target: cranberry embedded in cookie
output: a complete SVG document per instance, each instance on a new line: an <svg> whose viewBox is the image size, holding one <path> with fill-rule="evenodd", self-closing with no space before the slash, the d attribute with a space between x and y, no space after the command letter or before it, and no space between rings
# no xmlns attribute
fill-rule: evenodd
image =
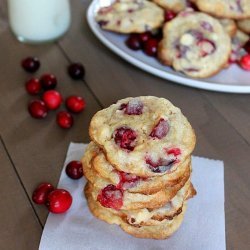
<svg viewBox="0 0 250 250"><path fill-rule="evenodd" d="M130 128L126 127L119 127L114 133L114 139L116 144L120 146L120 148L125 149L129 151L131 151L134 149L135 145L135 141L137 136L136 137L136 132Z"/></svg>
<svg viewBox="0 0 250 250"><path fill-rule="evenodd" d="M136 186L140 180L141 178L133 174L126 173L121 171L118 171L119 177L120 177L120 181L117 186L119 188L123 190L127 190L128 189Z"/></svg>
<svg viewBox="0 0 250 250"><path fill-rule="evenodd" d="M135 98L135 99L130 100L129 102L125 104L126 103L121 104L120 108L118 109L120 110L124 110L124 113L128 115L141 115L143 111L143 104L140 100Z"/></svg>
<svg viewBox="0 0 250 250"><path fill-rule="evenodd" d="M167 135L169 128L168 122L162 118L161 118L150 134L150 135L152 138L156 138L161 139Z"/></svg>
<svg viewBox="0 0 250 250"><path fill-rule="evenodd" d="M114 185L111 184L102 189L98 195L97 199L103 207L112 208L118 210L122 207L123 203L123 194L122 190L118 188Z"/></svg>

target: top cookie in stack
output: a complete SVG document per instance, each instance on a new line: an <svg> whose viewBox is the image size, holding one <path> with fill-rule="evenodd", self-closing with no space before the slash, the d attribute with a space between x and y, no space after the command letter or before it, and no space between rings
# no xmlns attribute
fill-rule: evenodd
<svg viewBox="0 0 250 250"><path fill-rule="evenodd" d="M172 234L181 225L186 205L186 200L194 195L195 191L190 181L191 169L191 154L195 145L195 135L191 126L180 110L165 99L151 96L128 98L121 100L107 108L96 113L91 122L89 130L92 141L89 145L83 158L83 168L85 176L89 181L85 189L86 195L90 209L95 216L110 223L118 224L127 232L137 237L163 239Z"/></svg>

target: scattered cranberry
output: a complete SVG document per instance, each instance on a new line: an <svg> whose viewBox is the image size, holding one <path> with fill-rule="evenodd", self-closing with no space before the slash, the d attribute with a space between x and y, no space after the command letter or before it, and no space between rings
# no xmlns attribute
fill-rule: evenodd
<svg viewBox="0 0 250 250"><path fill-rule="evenodd" d="M41 119L46 117L47 116L47 112L48 112L47 108L44 102L41 100L35 99L37 100L33 100L29 103L28 108L30 115L34 118Z"/></svg>
<svg viewBox="0 0 250 250"><path fill-rule="evenodd" d="M244 46L244 48L247 52L248 53L250 54L250 38L248 41Z"/></svg>
<svg viewBox="0 0 250 250"><path fill-rule="evenodd" d="M68 163L66 167L66 173L70 178L75 179L79 179L83 176L83 172L82 163L79 161L72 161Z"/></svg>
<svg viewBox="0 0 250 250"><path fill-rule="evenodd" d="M83 79L85 72L84 66L80 63L71 63L73 64L69 65L68 69L68 73L71 77L72 79L76 80Z"/></svg>
<svg viewBox="0 0 250 250"><path fill-rule="evenodd" d="M159 43L158 39L154 38L150 38L145 44L144 42L143 50L148 56L152 56L152 57L156 56L158 47L158 43Z"/></svg>
<svg viewBox="0 0 250 250"><path fill-rule="evenodd" d="M83 111L86 105L85 101L82 97L78 96L71 96L67 98L65 104L66 102L66 106L68 110L74 113L78 113L82 111L82 109Z"/></svg>
<svg viewBox="0 0 250 250"><path fill-rule="evenodd" d="M21 64L24 70L25 70L30 73L33 73L38 70L40 66L40 62L38 58L34 57L28 57L23 60L22 60Z"/></svg>
<svg viewBox="0 0 250 250"><path fill-rule="evenodd" d="M242 56L239 63L241 67L245 70L250 71L250 54L245 54L247 55Z"/></svg>
<svg viewBox="0 0 250 250"><path fill-rule="evenodd" d="M49 193L54 190L54 187L49 183L41 183L34 191L32 197L33 202L35 202L37 204L45 204L46 201Z"/></svg>
<svg viewBox="0 0 250 250"><path fill-rule="evenodd" d="M67 211L70 207L72 203L72 197L70 193L66 190L62 189L55 189L55 190L49 193L46 204L50 212L55 213L63 213Z"/></svg>
<svg viewBox="0 0 250 250"><path fill-rule="evenodd" d="M42 87L44 90L48 90L53 89L55 88L57 84L57 80L55 76L52 74L44 74L40 79L40 81L42 85Z"/></svg>
<svg viewBox="0 0 250 250"><path fill-rule="evenodd" d="M172 12L174 11L169 10L165 10L165 22L171 21L172 19L176 17L176 13Z"/></svg>
<svg viewBox="0 0 250 250"><path fill-rule="evenodd" d="M73 117L69 112L65 111L60 111L57 115L57 124L61 127L65 129L68 129L72 127L74 122Z"/></svg>
<svg viewBox="0 0 250 250"><path fill-rule="evenodd" d="M118 210L122 207L123 203L123 194L122 190L111 184L102 189L98 195L97 199L103 207L112 208Z"/></svg>
<svg viewBox="0 0 250 250"><path fill-rule="evenodd" d="M137 34L131 34L126 41L127 42L125 42L128 47L133 50L140 50L141 48L140 36Z"/></svg>
<svg viewBox="0 0 250 250"><path fill-rule="evenodd" d="M152 35L151 32L148 31L140 34L139 35L139 39L142 44L148 41L150 37L151 39Z"/></svg>
<svg viewBox="0 0 250 250"><path fill-rule="evenodd" d="M129 151L131 151L134 149L135 145L135 141L137 136L136 137L136 132L130 128L126 127L119 127L114 133L114 139L116 144L120 146L120 147Z"/></svg>
<svg viewBox="0 0 250 250"><path fill-rule="evenodd" d="M166 136L169 130L169 126L167 121L162 118L161 118L150 134L151 137L161 139Z"/></svg>
<svg viewBox="0 0 250 250"><path fill-rule="evenodd" d="M46 91L45 91L42 97L43 100L48 109L53 110L58 109L62 102L62 97L60 93L58 91L54 90L48 90Z"/></svg>
<svg viewBox="0 0 250 250"><path fill-rule="evenodd" d="M39 94L39 93L41 90L41 84L39 80L40 79L35 78L31 78L31 79L27 81L25 85L27 92L31 95L35 95Z"/></svg>

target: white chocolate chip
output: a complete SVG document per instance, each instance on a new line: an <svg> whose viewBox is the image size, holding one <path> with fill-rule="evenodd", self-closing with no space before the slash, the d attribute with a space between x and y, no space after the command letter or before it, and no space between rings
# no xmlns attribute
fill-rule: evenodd
<svg viewBox="0 0 250 250"><path fill-rule="evenodd" d="M192 45L195 39L194 38L191 34L185 34L181 37L180 42L181 44L187 46L188 46Z"/></svg>

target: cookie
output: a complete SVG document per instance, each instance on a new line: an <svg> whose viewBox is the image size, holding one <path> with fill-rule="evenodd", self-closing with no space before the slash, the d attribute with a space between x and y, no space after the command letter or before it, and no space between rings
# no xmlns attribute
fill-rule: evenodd
<svg viewBox="0 0 250 250"><path fill-rule="evenodd" d="M133 193L137 193L150 194L157 192L166 187L173 186L177 184L182 180L184 176L190 176L190 164L191 159L188 156L187 160L174 171L162 176L156 177L144 178L131 174L119 171L114 168L106 159L104 155L101 151L97 146L97 145L91 142L86 150L82 161L84 172L87 177L92 183L96 183L102 181L98 178L106 179L106 182L109 182L109 184L113 184L122 188L123 189ZM95 171L93 175L93 171L87 171L91 168ZM95 153L99 151L98 155Z"/></svg>
<svg viewBox="0 0 250 250"><path fill-rule="evenodd" d="M89 180L88 185L89 189L92 194L93 198L99 202L102 206L119 210L126 210L146 208L158 208L163 206L172 199L183 186L184 186L186 182L189 182L189 177L185 176L181 181L181 182L174 186L163 189L155 193L146 195L139 193L131 193L116 186L108 183L103 179L99 177L97 182L91 182L89 176L91 175L87 174L84 176ZM91 169L87 171L92 171Z"/></svg>
<svg viewBox="0 0 250 250"><path fill-rule="evenodd" d="M118 215L111 212L110 209L102 207L99 203L95 201L90 193L89 193L87 187L85 190L85 195L87 199L88 205L90 210L94 216L110 224L116 224L120 226L124 231L136 237L143 238L164 239L168 237L174 233L180 226L184 216L186 208L186 205L183 206L183 211L178 215L171 220L167 220L159 226L133 226L127 223Z"/></svg>
<svg viewBox="0 0 250 250"><path fill-rule="evenodd" d="M192 0L196 5L200 11L205 12L217 17L235 19L239 19L250 18L250 7L249 0L204 0Z"/></svg>
<svg viewBox="0 0 250 250"><path fill-rule="evenodd" d="M188 0L153 0L153 2L154 2L165 9L170 10L176 13L177 13L183 10L189 6L190 5Z"/></svg>
<svg viewBox="0 0 250 250"><path fill-rule="evenodd" d="M239 21L237 23L238 28L242 31L248 34L250 34L250 19L247 19Z"/></svg>
<svg viewBox="0 0 250 250"><path fill-rule="evenodd" d="M105 7L101 8L97 13L95 18L102 28L104 29L121 33L139 33L152 30L161 27L164 21L164 10L152 2L144 0L121 0L115 1L112 5Z"/></svg>
<svg viewBox="0 0 250 250"><path fill-rule="evenodd" d="M181 111L167 100L163 98L159 98L151 96L143 96L145 97L128 98L121 100L107 108L100 111L95 114L91 121L89 131L91 139L102 148L108 161L117 169L126 173L132 173L138 176L145 177L160 176L175 171L190 155L194 148L196 139L193 129L186 118Z"/></svg>
<svg viewBox="0 0 250 250"><path fill-rule="evenodd" d="M237 28L236 22L234 20L230 19L218 19L219 21L222 25L224 29L230 37L232 37L236 34Z"/></svg>
<svg viewBox="0 0 250 250"><path fill-rule="evenodd" d="M209 77L219 72L227 64L231 49L231 42L230 38L218 20L206 14L188 9L179 13L177 17L164 25L163 32L163 40L159 43L158 56L162 63L168 65L172 65L175 70L183 73L191 77L202 78Z"/></svg>

